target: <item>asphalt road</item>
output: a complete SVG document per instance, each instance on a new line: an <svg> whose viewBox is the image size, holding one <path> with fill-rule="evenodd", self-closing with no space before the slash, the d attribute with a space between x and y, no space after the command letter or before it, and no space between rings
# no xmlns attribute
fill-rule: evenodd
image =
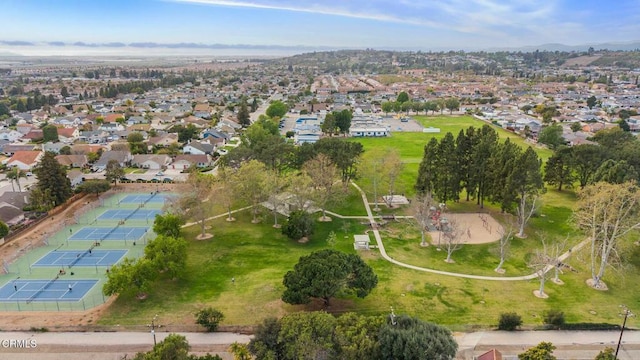
<svg viewBox="0 0 640 360"><path fill-rule="evenodd" d="M126 354L129 359L137 352L148 351L153 346L153 335L148 332L93 332L89 333L65 332L32 333L28 332L0 332L0 359L14 359L19 360L36 358L40 360L64 359L75 360L108 360L123 359ZM488 350L495 348L502 352L505 360L516 359L518 354L543 341L552 342L557 348L555 355L560 359L593 359L600 350L607 346L615 349L620 333L616 331L518 331L514 332L492 331L470 333L458 333L454 335L459 345L459 359L470 360ZM247 343L251 336L231 333L179 333L186 337L195 353L218 353L225 359L232 359L231 355L225 351L232 342ZM640 359L640 332L625 330L618 360L627 360ZM10 347L10 340L25 340L33 346L27 348ZM161 341L168 333L156 332L157 341Z"/></svg>

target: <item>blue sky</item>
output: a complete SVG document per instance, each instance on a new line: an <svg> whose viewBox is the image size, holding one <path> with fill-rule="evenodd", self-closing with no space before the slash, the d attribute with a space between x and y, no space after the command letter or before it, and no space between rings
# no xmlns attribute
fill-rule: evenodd
<svg viewBox="0 0 640 360"><path fill-rule="evenodd" d="M0 39L5 41L106 43L111 42L131 43L135 42L276 45L293 46L297 45L359 48L460 49L510 47L556 43L571 45L605 42L622 42L640 40L640 0L511 0L262 0L3 0Z"/></svg>

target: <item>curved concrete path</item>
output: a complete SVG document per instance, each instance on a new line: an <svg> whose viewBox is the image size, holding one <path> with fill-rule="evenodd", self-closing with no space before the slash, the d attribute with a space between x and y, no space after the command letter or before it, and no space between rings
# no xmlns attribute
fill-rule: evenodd
<svg viewBox="0 0 640 360"><path fill-rule="evenodd" d="M519 281L535 279L539 277L538 273L533 273L528 275L508 277L510 276L484 276L450 272L421 267L401 262L390 257L386 252L379 230L372 226L374 236L376 240L376 243L382 257L386 260L396 265L414 270L449 276L479 280L500 281ZM361 195L367 214L366 216L347 216L335 213L327 210L326 213L339 218L346 219L367 219L371 225L375 224L375 218L381 218L381 216L373 214L365 192L354 182L350 184L355 187ZM572 251L578 250L589 243L589 239L586 239L557 258L562 262L572 254ZM228 213L225 213L210 217L205 220L206 221L228 216ZM242 211L252 208L250 206L230 211L234 213ZM545 274L555 268L551 265L549 265L543 270ZM183 225L182 227L188 227L198 224L198 222L192 222ZM414 218L411 216L399 216L396 218Z"/></svg>
<svg viewBox="0 0 640 360"><path fill-rule="evenodd" d="M379 232L374 225L372 227L374 236L381 255L384 259L399 266L419 271L427 272L442 275L479 280L500 281L518 281L535 279L539 276L537 272L529 275L509 277L485 276L450 272L426 268L404 263L394 259L387 254L381 237ZM361 194L369 220L372 225L375 224L375 219L365 193L358 185L353 182L350 182ZM589 242L587 238L569 251L559 256L558 260L563 261L571 255L572 250L579 250ZM546 273L555 267L549 265L544 269L544 273Z"/></svg>

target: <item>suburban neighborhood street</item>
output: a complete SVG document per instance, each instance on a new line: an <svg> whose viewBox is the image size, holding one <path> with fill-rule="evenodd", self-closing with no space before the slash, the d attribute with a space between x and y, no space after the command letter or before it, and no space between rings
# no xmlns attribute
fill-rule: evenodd
<svg viewBox="0 0 640 360"><path fill-rule="evenodd" d="M110 360L130 358L137 352L150 350L153 344L153 335L149 332L47 332L43 333L21 332L1 332L0 337L0 360L9 359L32 359L37 356L39 360L61 359L80 360ZM558 359L593 359L601 349L607 346L615 349L620 335L619 331L517 331L513 332L495 331L469 333L455 333L455 338L459 345L458 359L470 360L494 347L503 353L504 359L516 359L518 354L543 341L552 342L557 348L555 354ZM232 333L179 333L187 338L194 353L218 352L225 359L233 359L225 350L232 342L248 343L251 336ZM625 330L619 356L619 360L631 360L640 358L640 332ZM18 349L5 346L7 340L31 340L35 341L35 347ZM161 341L169 334L165 332L156 332L156 341Z"/></svg>

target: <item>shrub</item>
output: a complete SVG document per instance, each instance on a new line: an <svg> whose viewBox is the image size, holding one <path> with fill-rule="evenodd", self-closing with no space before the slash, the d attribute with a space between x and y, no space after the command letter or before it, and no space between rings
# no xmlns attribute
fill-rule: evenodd
<svg viewBox="0 0 640 360"><path fill-rule="evenodd" d="M517 329L518 327L522 325L522 321L521 316L515 313L502 313L500 316L498 327L499 330L513 331Z"/></svg>
<svg viewBox="0 0 640 360"><path fill-rule="evenodd" d="M208 332L214 332L218 327L219 323L223 320L224 316L223 313L216 309L209 307L199 311L195 314L196 316L196 323L206 328Z"/></svg>
<svg viewBox="0 0 640 360"><path fill-rule="evenodd" d="M560 329L565 325L565 321L564 314L562 311L552 309L544 312L543 317L544 324L552 328Z"/></svg>
<svg viewBox="0 0 640 360"><path fill-rule="evenodd" d="M315 223L311 215L303 210L297 210L290 213L288 220L282 228L282 233L288 237L293 240L297 240L302 238L307 237L313 233Z"/></svg>

